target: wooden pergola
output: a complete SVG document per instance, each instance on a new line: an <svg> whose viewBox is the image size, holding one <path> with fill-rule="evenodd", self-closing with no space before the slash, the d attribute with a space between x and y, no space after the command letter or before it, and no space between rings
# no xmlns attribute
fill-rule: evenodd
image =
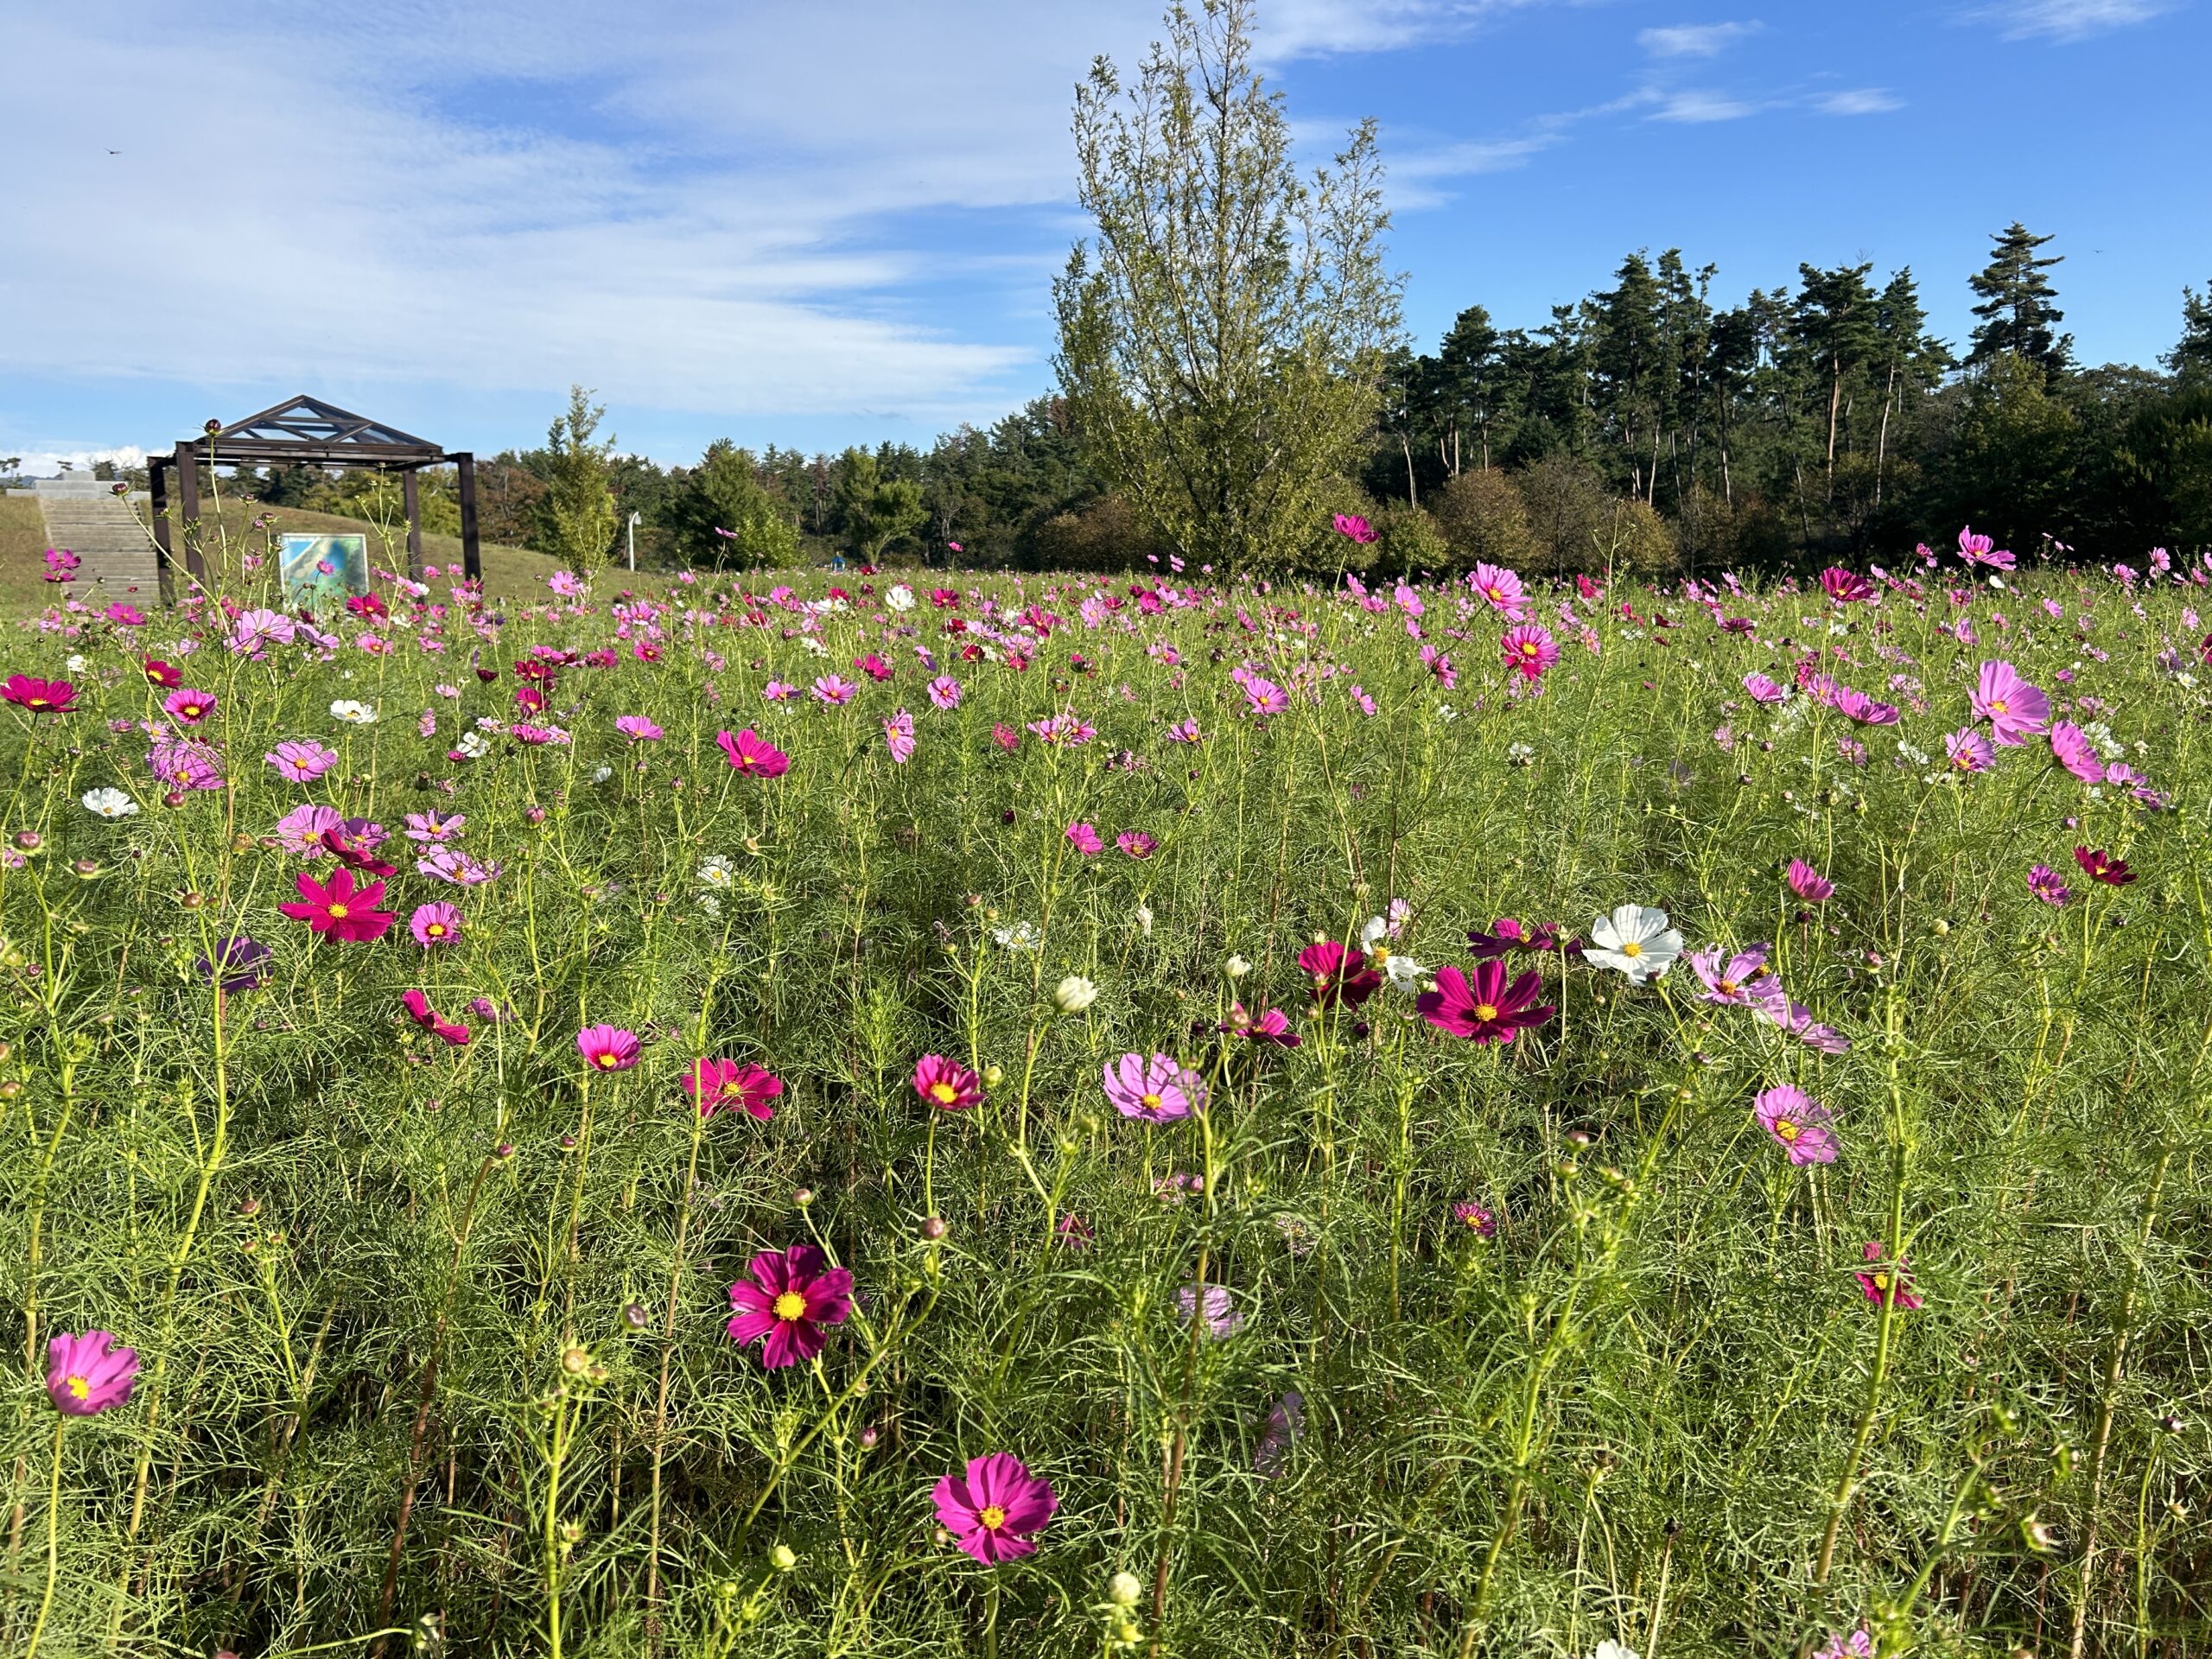
<svg viewBox="0 0 2212 1659"><path fill-rule="evenodd" d="M372 468L401 474L407 525L408 573L419 579L423 564L419 470L447 463L456 466L465 575L473 581L481 576L474 455L471 452L445 452L435 444L302 394L227 427L211 423L201 437L177 442L172 453L155 453L149 457L150 496L164 594L172 590L174 560L180 543L168 509L168 473L175 469L177 488L176 523L189 526L200 517L198 466L308 466L328 468ZM188 535L180 541L187 570L195 582L205 580L205 563L198 537Z"/></svg>

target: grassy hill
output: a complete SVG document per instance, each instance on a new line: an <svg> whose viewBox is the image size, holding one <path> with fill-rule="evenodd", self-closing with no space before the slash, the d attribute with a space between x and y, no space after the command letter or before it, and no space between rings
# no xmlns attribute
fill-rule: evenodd
<svg viewBox="0 0 2212 1659"><path fill-rule="evenodd" d="M264 533L250 528L256 514L267 511L276 530L365 535L372 563L383 569L400 569L404 557L404 524L387 526L336 515L297 509L266 509L226 500L219 510L202 512L211 568L220 568L219 549L227 542L233 550L258 550L265 545ZM48 544L40 505L32 495L0 494L0 609L14 612L36 609L55 600L59 589L43 581L42 554ZM557 567L554 560L527 550L486 543L480 548L486 593L501 597L543 596L544 579ZM459 537L424 533L424 563L441 569L461 563L462 553Z"/></svg>

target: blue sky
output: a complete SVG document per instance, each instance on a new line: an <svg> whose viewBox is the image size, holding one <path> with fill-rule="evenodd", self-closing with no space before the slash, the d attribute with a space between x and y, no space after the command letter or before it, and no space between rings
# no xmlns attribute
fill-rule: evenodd
<svg viewBox="0 0 2212 1659"><path fill-rule="evenodd" d="M210 10L94 0L10 21L0 81L0 147L17 161L0 258L0 453L50 460L165 442L306 390L446 444L484 452L539 441L573 379L595 387L626 448L681 462L715 436L826 448L988 421L1051 384L1049 281L1079 232L1066 123L1072 84L1100 51L1129 69L1158 29L1158 0L808 1L357 0L345 9L242 0ZM1409 333L1424 346L1470 302L1524 326L1606 281L1627 250L1679 246L1724 302L1794 279L1799 260L1913 267L1939 332L1959 340L1989 232L2015 218L2057 235L2057 285L2082 359L2151 362L2177 334L2181 286L2212 283L2212 223L2202 176L2212 121L2194 83L2212 57L2212 0L1880 0L1758 5L1580 0L1260 0L1268 71L1315 157L1363 114L1381 120Z"/></svg>

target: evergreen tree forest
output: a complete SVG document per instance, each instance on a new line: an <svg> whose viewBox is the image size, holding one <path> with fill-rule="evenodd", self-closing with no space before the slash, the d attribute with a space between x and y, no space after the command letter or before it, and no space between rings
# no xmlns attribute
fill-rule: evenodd
<svg viewBox="0 0 2212 1659"><path fill-rule="evenodd" d="M1368 517L1380 534L1354 556L1377 571L1465 569L1479 558L1543 570L1615 564L1646 575L1815 568L1836 559L1898 559L1970 524L2022 556L2111 561L2212 544L2212 289L2182 291L2177 343L2154 366L2078 363L2061 304L2062 260L2048 237L2015 223L1993 236L1988 265L1971 279L1973 331L1963 341L1936 337L1913 270L1801 264L1796 283L1717 304L1718 270L1671 250L1629 253L1604 287L1535 322L1510 322L1471 302L1429 347L1404 340L1385 358L1379 417L1359 474L1324 490L1332 508ZM858 563L1103 570L1140 567L1165 553L1088 462L1072 401L1043 395L985 429L963 426L925 448L894 442L830 455L715 442L696 464L665 467L573 427L593 411L581 387L543 448L505 452L478 466L484 537L573 557L581 532L619 560L632 512L640 567ZM359 512L379 481L357 474L264 478L265 500ZM447 489L431 479L425 507L435 528L457 517Z"/></svg>

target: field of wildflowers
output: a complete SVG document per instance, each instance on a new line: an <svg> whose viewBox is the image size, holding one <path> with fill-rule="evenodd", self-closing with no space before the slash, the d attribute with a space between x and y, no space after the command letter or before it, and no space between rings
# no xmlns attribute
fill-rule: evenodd
<svg viewBox="0 0 2212 1659"><path fill-rule="evenodd" d="M0 1254L15 1353L0 1648L9 1654L905 1655L2180 1655L2208 1652L2208 958L2203 565L2031 572L1969 532L1957 548L1775 590L1473 578L1420 586L868 575L689 578L653 593L563 575L531 603L389 576L346 613L302 619L251 586L166 613L75 601L9 638L0 972Z"/></svg>

